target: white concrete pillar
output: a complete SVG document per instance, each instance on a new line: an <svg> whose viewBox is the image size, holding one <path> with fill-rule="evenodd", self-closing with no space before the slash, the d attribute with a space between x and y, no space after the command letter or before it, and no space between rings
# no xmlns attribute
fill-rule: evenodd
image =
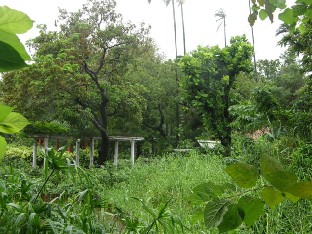
<svg viewBox="0 0 312 234"><path fill-rule="evenodd" d="M76 165L79 166L80 151L80 139L77 139L76 142L76 155L75 162L76 160Z"/></svg>
<svg viewBox="0 0 312 234"><path fill-rule="evenodd" d="M114 156L114 165L117 166L118 164L118 140L115 141Z"/></svg>
<svg viewBox="0 0 312 234"><path fill-rule="evenodd" d="M93 137L91 141L90 152L90 166L93 166L94 164L94 142L95 144L94 139Z"/></svg>
<svg viewBox="0 0 312 234"><path fill-rule="evenodd" d="M35 137L34 141L33 150L33 155L32 166L34 169L37 165L37 140Z"/></svg>
<svg viewBox="0 0 312 234"><path fill-rule="evenodd" d="M134 164L135 156L135 141L133 140L131 140L131 160L132 164Z"/></svg>

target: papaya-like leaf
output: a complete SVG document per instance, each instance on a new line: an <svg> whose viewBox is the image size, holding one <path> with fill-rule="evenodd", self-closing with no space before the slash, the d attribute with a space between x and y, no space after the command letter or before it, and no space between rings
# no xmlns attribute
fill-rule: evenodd
<svg viewBox="0 0 312 234"><path fill-rule="evenodd" d="M293 195L297 197L308 199L312 199L312 182L306 181L302 181L304 182L299 182L291 186L287 191L287 192L292 194Z"/></svg>
<svg viewBox="0 0 312 234"><path fill-rule="evenodd" d="M12 47L19 53L21 58L24 60L30 60L30 58L28 54L25 49L24 45L20 42L20 40L17 35L5 32L1 32L0 35L0 41L6 43Z"/></svg>
<svg viewBox="0 0 312 234"><path fill-rule="evenodd" d="M3 157L7 146L7 143L4 137L0 136L0 159L1 161Z"/></svg>
<svg viewBox="0 0 312 234"><path fill-rule="evenodd" d="M12 9L6 6L2 6L1 8L0 6L0 31L2 31L14 34L21 34L26 32L30 29L31 29L33 25L33 21L24 13L17 10Z"/></svg>
<svg viewBox="0 0 312 234"><path fill-rule="evenodd" d="M268 174L275 173L273 172L280 171L285 171L285 170L282 164L276 159L272 157L268 156L262 156L261 159L261 174L264 176Z"/></svg>
<svg viewBox="0 0 312 234"><path fill-rule="evenodd" d="M4 42L0 41L0 72L5 72L7 71L19 69L23 67L27 66L27 65L18 52L10 45Z"/></svg>
<svg viewBox="0 0 312 234"><path fill-rule="evenodd" d="M20 131L26 126L30 123L29 122L25 117L18 113L12 112L10 112L8 116L1 122L0 123L0 132L2 132L8 134L12 134Z"/></svg>
<svg viewBox="0 0 312 234"><path fill-rule="evenodd" d="M278 18L282 21L287 24L291 24L295 23L300 19L296 16L294 16L293 11L292 9L288 8L286 9L282 12L279 14Z"/></svg>
<svg viewBox="0 0 312 234"><path fill-rule="evenodd" d="M274 208L279 204L285 200L285 196L278 190L273 187L265 187L261 192L261 196L268 206L273 209Z"/></svg>
<svg viewBox="0 0 312 234"><path fill-rule="evenodd" d="M8 116L11 111L12 113L13 108L8 106L2 105L0 103L0 123Z"/></svg>
<svg viewBox="0 0 312 234"><path fill-rule="evenodd" d="M255 186L256 183L259 175L257 170L254 166L244 163L237 163L230 165L225 168L226 173L241 187L244 188L250 188L254 186Z"/></svg>
<svg viewBox="0 0 312 234"><path fill-rule="evenodd" d="M296 183L297 183L297 179L296 175L292 172L284 171L277 171L270 174L266 174L264 177L267 181L271 183L273 186L281 191L288 191L288 189Z"/></svg>
<svg viewBox="0 0 312 234"><path fill-rule="evenodd" d="M238 209L237 204L232 204L228 206L228 209L224 215L222 221L218 227L220 233L225 232L236 229L237 228L240 226L243 220L239 213Z"/></svg>
<svg viewBox="0 0 312 234"><path fill-rule="evenodd" d="M259 218L264 212L264 203L261 199L254 197L246 196L244 196L240 198L238 202L238 207L242 216L243 220L247 226L252 226Z"/></svg>
<svg viewBox="0 0 312 234"><path fill-rule="evenodd" d="M227 200L221 199L215 199L215 200L208 202L205 207L204 212L204 221L207 228L215 227L219 226L223 219L224 214L228 211L228 207L231 203Z"/></svg>

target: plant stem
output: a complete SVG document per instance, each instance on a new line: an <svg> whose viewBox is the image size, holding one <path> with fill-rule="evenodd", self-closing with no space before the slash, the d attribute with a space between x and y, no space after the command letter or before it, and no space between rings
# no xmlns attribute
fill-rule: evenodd
<svg viewBox="0 0 312 234"><path fill-rule="evenodd" d="M42 192L42 191L46 184L47 183L54 172L55 170L55 168L53 168L51 172L47 178L46 178L44 183L41 187L38 193L37 194L36 198L34 199L34 203L35 203L39 196Z"/></svg>

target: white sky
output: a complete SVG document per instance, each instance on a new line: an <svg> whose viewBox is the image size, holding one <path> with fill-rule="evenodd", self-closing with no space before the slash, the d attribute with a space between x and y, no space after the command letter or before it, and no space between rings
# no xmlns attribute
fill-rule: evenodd
<svg viewBox="0 0 312 234"><path fill-rule="evenodd" d="M186 36L186 46L187 52L194 50L199 45L217 45L224 46L223 33L222 27L217 31L218 24L214 15L217 10L223 8L227 16L226 18L227 22L226 27L228 42L231 36L246 34L251 43L251 30L247 18L249 14L248 0L185 0L184 9L184 16ZM172 8L170 4L167 8L162 0L152 0L152 4L148 4L147 0L117 0L117 12L122 13L124 20L137 24L144 22L152 27L150 36L154 39L161 53L165 55L167 59L175 57L174 41ZM2 0L0 5L23 11L35 22L34 28L27 33L19 36L24 43L24 41L37 35L36 24L47 24L49 30L54 30L54 22L58 16L58 7L73 11L78 9L88 0L26 0ZM276 17L275 21L272 25L269 20L262 21L258 20L254 26L256 59L277 59L284 50L276 45L279 39L275 37L276 30L281 23ZM182 55L183 51L180 8L176 10L178 36L178 54ZM288 0L290 5L295 0Z"/></svg>

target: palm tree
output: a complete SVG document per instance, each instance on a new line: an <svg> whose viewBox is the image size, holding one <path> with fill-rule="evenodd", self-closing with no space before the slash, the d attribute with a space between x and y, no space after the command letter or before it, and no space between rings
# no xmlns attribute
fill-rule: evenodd
<svg viewBox="0 0 312 234"><path fill-rule="evenodd" d="M254 67L254 71L257 72L256 56L255 55L255 44L254 35L253 26L251 26L252 39L253 49L253 57ZM251 4L251 0L247 0L249 1L249 12L251 16L252 11Z"/></svg>
<svg viewBox="0 0 312 234"><path fill-rule="evenodd" d="M181 15L182 27L183 38L183 42L184 56L186 53L186 49L185 34L184 19L183 5L185 1L186 0L177 0L178 4L179 3L181 11Z"/></svg>
<svg viewBox="0 0 312 234"><path fill-rule="evenodd" d="M163 0L167 7L170 3L170 2L172 3L173 15L174 28L175 44L175 55L176 59L178 58L177 45L177 33L176 20L175 5L175 1L173 0ZM178 130L180 123L180 111L179 104L177 101L176 106L176 126ZM177 68L176 66L175 72L177 87L177 96L179 92L179 80ZM179 140L179 137L177 132L176 137L176 145ZM182 0L177 0L178 3L180 3L181 7L184 1ZM182 19L183 25L183 34L184 32L184 22ZM147 0L149 4L151 1L151 0ZM180 10L183 11L183 8ZM184 49L185 51L185 48Z"/></svg>
<svg viewBox="0 0 312 234"><path fill-rule="evenodd" d="M178 57L178 53L177 36L177 25L176 18L175 7L174 0L163 0L163 1L166 5L167 7L172 1L172 8L173 22L174 32L175 54L177 60ZM151 3L152 0L147 0L148 3ZM182 0L176 0L179 2L184 1Z"/></svg>
<svg viewBox="0 0 312 234"><path fill-rule="evenodd" d="M215 13L215 17L217 17L217 21L216 19L217 23L219 21L221 21L219 25L217 30L219 30L219 29L223 23L224 38L225 46L225 48L227 44L226 35L226 15L224 11L224 9L220 8L222 9L220 9Z"/></svg>

